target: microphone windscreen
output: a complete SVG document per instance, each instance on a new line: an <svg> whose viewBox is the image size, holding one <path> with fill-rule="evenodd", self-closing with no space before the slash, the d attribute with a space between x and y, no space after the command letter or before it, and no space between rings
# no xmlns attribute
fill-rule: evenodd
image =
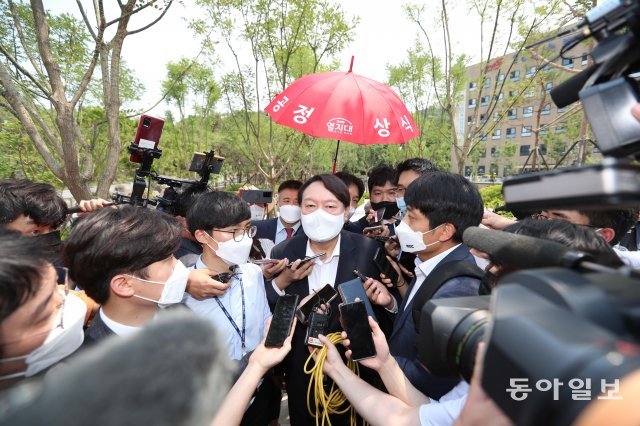
<svg viewBox="0 0 640 426"><path fill-rule="evenodd" d="M222 339L211 325L190 312L160 312L157 319L140 331L126 337L113 336L69 359L49 372L43 380L19 385L10 391L13 401L18 396L23 400L3 415L0 424L23 425L47 424L52 426L75 425L109 426L172 425L209 425L229 389L231 368Z"/></svg>
<svg viewBox="0 0 640 426"><path fill-rule="evenodd" d="M587 81L595 71L598 68L595 66L591 66L561 83L550 91L550 95L555 105L559 108L563 108L568 106L579 100L579 93L582 89Z"/></svg>
<svg viewBox="0 0 640 426"><path fill-rule="evenodd" d="M486 253L497 263L516 266L520 268L534 268L560 266L568 266L566 262L574 252L563 245L553 241L535 238L529 236L513 234L502 231L492 230L475 227L470 227L464 231L463 240L468 246Z"/></svg>

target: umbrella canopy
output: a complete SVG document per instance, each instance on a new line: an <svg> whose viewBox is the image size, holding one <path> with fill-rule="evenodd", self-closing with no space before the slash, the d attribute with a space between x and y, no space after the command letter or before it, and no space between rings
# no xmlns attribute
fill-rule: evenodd
<svg viewBox="0 0 640 426"><path fill-rule="evenodd" d="M420 135L416 125L400 97L388 86L352 72L353 58L348 72L326 72L307 75L297 80L276 97L264 110L276 122L315 137L346 141L364 145L397 143L402 144Z"/></svg>

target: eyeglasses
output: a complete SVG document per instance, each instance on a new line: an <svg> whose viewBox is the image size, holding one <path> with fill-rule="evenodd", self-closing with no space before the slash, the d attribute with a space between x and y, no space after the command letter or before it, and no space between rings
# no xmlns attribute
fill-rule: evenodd
<svg viewBox="0 0 640 426"><path fill-rule="evenodd" d="M219 231L220 232L233 234L234 241L238 242L242 240L245 234L250 238L253 238L256 234L258 228L254 225L243 229L243 228L231 230L212 229L215 231Z"/></svg>

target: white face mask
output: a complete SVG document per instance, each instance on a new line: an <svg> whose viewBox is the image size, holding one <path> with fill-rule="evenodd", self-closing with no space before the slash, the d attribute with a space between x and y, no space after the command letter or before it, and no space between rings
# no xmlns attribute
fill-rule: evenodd
<svg viewBox="0 0 640 426"><path fill-rule="evenodd" d="M323 242L331 240L340 233L344 225L344 214L342 213L334 215L327 212L319 208L312 213L301 216L301 223L304 231L310 240L317 242Z"/></svg>
<svg viewBox="0 0 640 426"><path fill-rule="evenodd" d="M394 228L399 241L402 251L410 253L420 252L433 245L440 243L440 240L429 244L424 244L423 235L433 232L445 224L442 224L435 228L428 231L422 232L415 231L403 221Z"/></svg>
<svg viewBox="0 0 640 426"><path fill-rule="evenodd" d="M349 210L347 218L347 220L350 220L354 215L356 211L356 208L352 207Z"/></svg>
<svg viewBox="0 0 640 426"><path fill-rule="evenodd" d="M188 280L190 271L186 268L182 262L177 261L170 277L166 282L160 282L148 280L130 275L126 275L137 280L152 284L162 285L164 286L159 300L155 300L134 294L134 297L156 303L162 308L179 303L182 301Z"/></svg>
<svg viewBox="0 0 640 426"><path fill-rule="evenodd" d="M219 249L215 250L210 244L206 244L217 256L230 266L243 264L247 262L250 254L253 243L253 239L245 232L241 240L236 242L233 238L224 242L219 242L207 234L207 236L217 243Z"/></svg>
<svg viewBox="0 0 640 426"><path fill-rule="evenodd" d="M299 206L291 205L284 205L279 207L280 215L281 219L286 223L293 224L299 221L301 217L301 209Z"/></svg>
<svg viewBox="0 0 640 426"><path fill-rule="evenodd" d="M254 221L262 220L264 219L265 211L263 207L254 204L250 206L251 216L251 220Z"/></svg>
<svg viewBox="0 0 640 426"><path fill-rule="evenodd" d="M52 366L73 353L81 346L84 339L83 326L87 308L86 304L79 298L71 293L65 296L64 307L59 310L54 323L54 328L49 333L44 342L32 352L26 355L8 358L0 359L0 363L12 362L24 359L27 366L26 370L0 377L1 381L21 377L30 377ZM62 324L64 328L58 325Z"/></svg>

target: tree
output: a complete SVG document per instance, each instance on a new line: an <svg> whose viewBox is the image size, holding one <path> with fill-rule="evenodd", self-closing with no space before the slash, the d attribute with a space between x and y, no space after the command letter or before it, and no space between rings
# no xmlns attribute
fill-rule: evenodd
<svg viewBox="0 0 640 426"><path fill-rule="evenodd" d="M352 38L352 31L358 19L348 19L339 5L320 0L197 0L198 5L203 6L205 17L194 22L192 26L197 34L206 37L210 34L217 36L227 48L232 58L234 70L224 75L221 82L222 96L230 113L224 123L233 126L234 132L228 126L224 130L233 135L233 144L230 148L249 161L258 175L271 187L283 176L296 158L304 157L301 151L310 146L309 138L301 133L279 126L274 126L273 122L264 118L262 110L275 95L283 90L296 78L312 72L328 70L334 67L333 58ZM250 53L243 57L243 50Z"/></svg>
<svg viewBox="0 0 640 426"><path fill-rule="evenodd" d="M3 29L0 33L0 52L6 61L0 61L0 103L18 119L50 171L67 186L77 200L91 197L89 183L94 180L97 162L104 165L97 180L97 195L105 198L115 176L121 150L120 128L121 112L121 91L123 74L122 51L125 38L143 31L155 24L166 14L173 0L167 0L160 8L158 0L140 2L136 0L118 1L119 16L111 19L106 16L103 0L95 0L93 13L90 17L79 0L75 0L82 17L82 22L67 14L53 15L46 12L42 0L31 0L30 6L9 0L1 6ZM83 102L102 104L106 118L108 143L104 155L97 157L79 123ZM159 9L159 14L149 23L137 29L128 29L131 17L152 6ZM101 99L91 99L89 88L99 71L101 79ZM115 31L110 41L105 38L106 32L111 29Z"/></svg>

